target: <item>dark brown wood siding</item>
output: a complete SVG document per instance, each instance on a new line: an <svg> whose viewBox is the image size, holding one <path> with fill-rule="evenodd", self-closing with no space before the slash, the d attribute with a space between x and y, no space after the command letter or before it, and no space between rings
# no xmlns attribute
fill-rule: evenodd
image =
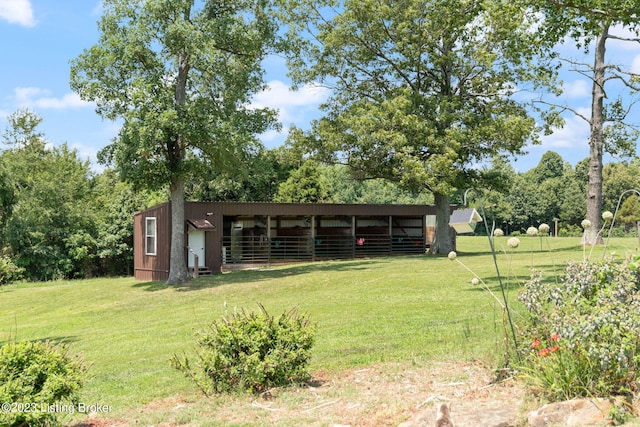
<svg viewBox="0 0 640 427"><path fill-rule="evenodd" d="M214 211L220 210L223 215L263 215L280 216L285 215L289 216L314 215L341 215L372 216L389 215L412 216L435 215L435 207L431 205L382 205L360 204L315 204L293 203L261 203L257 202L253 203L249 202L244 203L216 202L209 203L203 202L195 202L211 206Z"/></svg>
<svg viewBox="0 0 640 427"><path fill-rule="evenodd" d="M170 254L171 224L171 214L170 203L165 203L134 214L134 275L137 280L152 281L166 280L168 278ZM146 237L146 218L156 218L156 255L147 255L145 243Z"/></svg>

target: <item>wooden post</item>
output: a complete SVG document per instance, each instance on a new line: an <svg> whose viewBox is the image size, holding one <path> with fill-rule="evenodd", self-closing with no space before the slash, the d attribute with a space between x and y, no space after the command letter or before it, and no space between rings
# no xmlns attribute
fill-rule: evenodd
<svg viewBox="0 0 640 427"><path fill-rule="evenodd" d="M194 259L194 267L193 278L198 278L199 272L199 258L197 254L193 253Z"/></svg>
<svg viewBox="0 0 640 427"><path fill-rule="evenodd" d="M311 219L311 251L312 261L316 261L316 246L315 242L316 236L316 216L312 214Z"/></svg>
<svg viewBox="0 0 640 427"><path fill-rule="evenodd" d="M351 227L352 247L352 258L355 258L356 252L356 216L352 216L351 219Z"/></svg>
<svg viewBox="0 0 640 427"><path fill-rule="evenodd" d="M272 236L271 221L271 216L267 214L267 242L268 246L267 253L267 264L270 265L271 261Z"/></svg>
<svg viewBox="0 0 640 427"><path fill-rule="evenodd" d="M388 219L388 232L389 252L387 253L391 254L392 253L393 241L393 216L389 214Z"/></svg>

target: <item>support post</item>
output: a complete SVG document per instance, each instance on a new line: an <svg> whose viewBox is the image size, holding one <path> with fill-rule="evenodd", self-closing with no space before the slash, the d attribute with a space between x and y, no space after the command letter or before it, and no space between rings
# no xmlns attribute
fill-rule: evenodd
<svg viewBox="0 0 640 427"><path fill-rule="evenodd" d="M267 214L267 241L268 245L267 254L267 262L269 266L271 263L271 259L272 239L271 220L271 216Z"/></svg>
<svg viewBox="0 0 640 427"><path fill-rule="evenodd" d="M194 259L194 265L193 278L198 278L199 272L199 259L198 255L194 253L193 255Z"/></svg>

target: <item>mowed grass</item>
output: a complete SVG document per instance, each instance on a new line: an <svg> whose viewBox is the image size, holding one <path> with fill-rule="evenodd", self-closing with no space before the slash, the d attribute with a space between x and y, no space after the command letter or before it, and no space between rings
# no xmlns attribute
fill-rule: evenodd
<svg viewBox="0 0 640 427"><path fill-rule="evenodd" d="M362 259L271 267L252 271L240 271L196 280L186 286L168 287L159 282L138 282L131 278L105 279L29 284L24 283L0 287L0 343L12 340L47 340L69 344L72 353L80 355L89 367L90 376L81 398L85 404L110 405L112 417L124 416L147 403L170 397L197 394L195 386L169 365L172 354L193 351L194 333L221 316L239 309L256 310L258 302L274 315L295 307L318 325L310 370L336 373L381 362L396 362L417 364L450 360L498 362L503 348L502 313L490 293L471 285L472 269L498 297L500 290L487 238L480 237L458 237L458 263L443 257L421 256ZM517 323L520 309L516 300L518 289L530 275L531 268L543 270L548 280L555 280L567 260L601 259L603 247L584 250L579 244L579 238L521 238L520 248L513 250L506 248L506 237L496 239L498 264ZM607 252L637 253L638 239L612 239Z"/></svg>

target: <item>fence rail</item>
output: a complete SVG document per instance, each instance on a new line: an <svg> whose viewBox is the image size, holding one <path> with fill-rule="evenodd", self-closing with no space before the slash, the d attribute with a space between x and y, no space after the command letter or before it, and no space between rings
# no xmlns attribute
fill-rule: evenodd
<svg viewBox="0 0 640 427"><path fill-rule="evenodd" d="M376 234L359 234L355 236L337 235L318 235L313 237L309 235L297 236L281 236L270 238L263 236L223 236L222 264L264 264L281 261L311 261L321 259L349 259L360 257L381 256L424 253L426 249L425 240L423 236L395 236Z"/></svg>

